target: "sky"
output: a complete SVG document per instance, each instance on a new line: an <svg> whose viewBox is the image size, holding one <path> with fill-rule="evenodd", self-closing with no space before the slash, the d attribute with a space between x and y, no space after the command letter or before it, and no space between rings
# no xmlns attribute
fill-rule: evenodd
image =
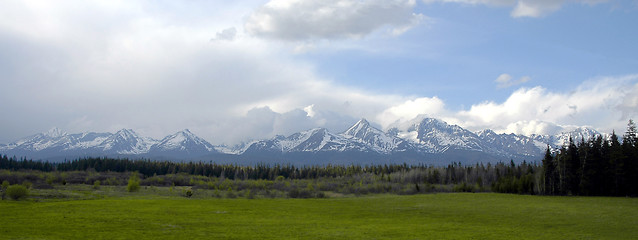
<svg viewBox="0 0 638 240"><path fill-rule="evenodd" d="M579 126L588 126L602 132L624 132L628 119L638 119L638 0L315 0L229 1L74 1L0 1L0 143L6 143L57 127L69 133L88 132L115 132L121 128L133 129L141 135L158 138L186 129L214 144L233 144L254 139L262 139L320 127L336 132L343 131L363 117L381 129L387 129L420 117L433 117L475 131L490 128L500 133L533 134L552 134Z"/></svg>

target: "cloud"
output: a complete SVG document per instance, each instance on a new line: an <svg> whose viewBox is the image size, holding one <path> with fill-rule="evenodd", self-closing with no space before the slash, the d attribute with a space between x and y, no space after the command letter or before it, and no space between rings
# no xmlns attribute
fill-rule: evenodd
<svg viewBox="0 0 638 240"><path fill-rule="evenodd" d="M310 105L302 109L307 113L308 118L309 117L314 117L316 114L314 110L313 111L314 104L313 104L311 105Z"/></svg>
<svg viewBox="0 0 638 240"><path fill-rule="evenodd" d="M435 117L443 116L445 112L445 106L443 101L436 97L428 98L424 97L406 101L397 105L392 106L386 109L374 118L384 127L387 127L394 123L406 122L415 118L420 115Z"/></svg>
<svg viewBox="0 0 638 240"><path fill-rule="evenodd" d="M223 30L220 32L216 33L216 35L215 37L210 40L212 41L218 41L220 40L231 41L235 39L237 32L236 28L235 27L231 27Z"/></svg>
<svg viewBox="0 0 638 240"><path fill-rule="evenodd" d="M513 79L511 75L507 74L502 74L498 76L498 78L494 81L497 83L497 87L500 88L506 88L512 86L521 84L527 82L532 79L528 76L524 76L517 80L511 80Z"/></svg>
<svg viewBox="0 0 638 240"><path fill-rule="evenodd" d="M66 1L62 3L17 1L0 3L0 70L2 77L0 132L4 143L58 126L69 132L98 131L116 131L121 128L132 128L142 134L159 138L187 128L215 144L284 135L316 127L324 127L336 132L342 131L362 117L386 126L422 115L439 118L475 130L490 128L503 132L512 131L523 133L552 131L552 125L591 125L605 131L624 128L627 118L636 118L638 106L638 75L593 79L568 92L554 92L542 87L522 88L515 91L503 102L486 101L458 111L446 108L445 100L435 97L375 93L340 84L317 73L316 66L302 59L291 57L287 47L260 38L236 36L242 29L228 28L239 23L226 20L228 14L241 17L242 11L214 6L188 14L177 14L170 2L160 2L147 6L140 2L112 1L95 3L84 1ZM327 39L361 37L387 27L390 31L414 24L413 1L343 1L331 8L322 2L296 2L274 1L252 13L247 23L268 15L277 27L266 31L261 28L253 29L253 34L287 40ZM283 28L282 20L297 17L289 7L311 16L296 28ZM507 74L498 83L510 84L520 82ZM310 6L317 7L324 16L309 10ZM211 42L211 30L217 41Z"/></svg>
<svg viewBox="0 0 638 240"><path fill-rule="evenodd" d="M563 130L563 127L557 125L553 123L546 122L538 120L532 120L530 121L524 120L520 121L508 124L503 131L509 133L523 134L528 136L534 134L547 135L551 135L559 132Z"/></svg>
<svg viewBox="0 0 638 240"><path fill-rule="evenodd" d="M502 7L514 7L510 14L513 18L527 17L541 17L558 10L564 5L570 3L578 3L592 5L609 1L607 0L423 0L424 3L431 4L436 2L453 3L458 3L474 5L480 4L484 5Z"/></svg>
<svg viewBox="0 0 638 240"><path fill-rule="evenodd" d="M445 108L444 102L436 97L430 98L414 98L394 105L382 111L375 119L385 128L404 125L419 117L432 117L442 119L451 124L456 124L474 131L486 129L491 129L501 133L512 133L528 135L533 134L554 134L575 126L593 126L598 130L604 132L623 130L628 119L637 119L638 112L638 74L616 77L602 77L586 81L576 88L567 92L553 92L539 86L531 88L521 88L515 91L503 102L488 101L472 105L468 110L453 111ZM507 83L511 81L511 76L504 74L499 77L500 81Z"/></svg>
<svg viewBox="0 0 638 240"><path fill-rule="evenodd" d="M286 112L280 113L274 111L268 107L260 107L251 109L243 116L234 117L226 121L199 131L202 132L215 132L217 136L223 136L223 142L230 145L253 140L267 139L280 135L287 136L294 133L320 127L326 128L334 132L340 132L345 130L357 121L357 118L346 114L329 111L319 110L311 110L312 114L307 111L312 108L312 105L302 109L297 108ZM219 142L220 139L212 139L211 141Z"/></svg>
<svg viewBox="0 0 638 240"><path fill-rule="evenodd" d="M605 132L609 132L613 129L621 129L628 118L635 118L637 114L638 102L635 98L636 88L638 88L638 75L627 75L629 76L596 78L585 82L573 91L565 92L552 92L542 87L524 88L519 89L512 93L508 99L501 103L488 101L483 103L472 105L469 110L460 111L453 115L466 127L477 129L490 128L502 132L510 132L526 134L533 132L541 134L545 133L550 129L554 129L538 123L543 122L553 123L561 126L574 125L582 126L587 125L595 126Z"/></svg>
<svg viewBox="0 0 638 240"><path fill-rule="evenodd" d="M386 27L395 35L401 34L419 23L424 19L424 15L412 13L412 9L415 5L415 0L369 0L365 1L353 0L272 0L261 7L249 16L244 26L247 33L257 36L290 41L302 41L322 39L336 39L361 38L373 32Z"/></svg>
<svg viewBox="0 0 638 240"><path fill-rule="evenodd" d="M0 95L0 112L11 113L12 117L0 117L0 130L4 143L57 126L69 132L98 131L116 131L123 127L136 129L139 133L159 138L185 128L189 128L214 144L304 130L310 127L325 127L335 131L341 130L361 117L370 117L394 103L404 100L401 96L368 93L355 88L342 86L318 76L313 66L304 61L290 58L285 48L256 38L236 38L232 41L210 41L210 29L226 29L216 34L216 39L230 39L233 31L226 27L234 23L214 16L224 15L227 9L214 8L177 19L171 18L174 8L166 2L144 8L131 1L111 2L112 6L105 7L82 1L69 3L89 14L80 14L61 4L14 2L0 6L0 12L15 12L16 16L0 13L0 57L3 89L11 89ZM302 108L313 105L310 115ZM14 16L24 21L15 21Z"/></svg>
<svg viewBox="0 0 638 240"><path fill-rule="evenodd" d="M621 119L633 118L637 118L635 117L638 116L638 84L631 87L630 85L628 88L624 89L623 93L625 96L620 103L616 107L617 110L621 112Z"/></svg>

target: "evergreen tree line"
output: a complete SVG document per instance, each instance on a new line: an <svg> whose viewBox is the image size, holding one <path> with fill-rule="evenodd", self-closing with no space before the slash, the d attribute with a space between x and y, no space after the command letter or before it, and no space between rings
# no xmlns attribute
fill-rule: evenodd
<svg viewBox="0 0 638 240"><path fill-rule="evenodd" d="M15 157L10 158L5 155L0 158L0 169L13 170L36 170L45 172L58 171L85 171L108 172L138 172L145 177L181 173L210 177L221 177L233 180L237 178L243 180L252 179L273 180L279 176L289 179L315 179L321 177L329 177L350 176L363 173L388 174L395 172L406 171L413 168L427 168L426 166L392 165L362 166L358 165L339 165L313 166L297 167L290 164L276 164L272 166L265 164L258 164L254 166L246 166L231 164L224 164L197 162L182 162L139 160L119 159L103 157L99 158L85 158L57 163L50 163L46 161L34 161L23 158L19 160Z"/></svg>
<svg viewBox="0 0 638 240"><path fill-rule="evenodd" d="M296 167L292 165L272 165L261 164L254 166L249 166L196 162L181 163L177 162L104 158L86 158L58 163L53 163L23 159L11 158L5 156L0 157L0 169L13 171L30 170L45 172L99 172L106 173L111 172L128 173L137 172L145 179L151 179L155 176L163 176L181 174L219 179L238 180L275 180L279 178L294 180L308 180L319 179L323 181L333 181L328 179L341 179L346 181L368 179L370 183L379 180L400 184L411 184L416 190L425 185L447 185L455 187L455 191L475 192L480 191L493 191L515 193L536 194L540 193L540 187L530 184L529 179L535 179L541 176L542 167L538 164L530 164L525 162L517 165L513 163L479 164L464 166L459 163L452 163L443 167L421 165L413 166L402 164L364 166L356 165L333 165ZM188 185L188 181L169 180L173 183L163 181L163 185ZM72 179L66 180L72 183L92 184L82 178ZM20 182L21 177L13 174L14 182ZM31 181L37 181L38 177L31 177Z"/></svg>
<svg viewBox="0 0 638 240"><path fill-rule="evenodd" d="M90 158L51 164L54 168L42 168L46 163L21 159L9 158L2 156L0 162L0 180L13 184L22 184L27 183L37 189L49 189L58 184L75 184L123 186L132 175L139 175L141 186L187 186L196 189L206 189L224 191L238 191L249 190L261 196L278 196L290 194L295 197L297 192L302 196L320 196L322 191L326 191L344 194L367 194L378 193L411 194L441 192L483 192L494 191L515 193L538 194L540 187L530 185L520 179L534 179L542 175L542 167L538 164L529 164L525 162L517 165L513 163L479 164L465 166L459 163L453 163L443 167L428 166L388 165L366 166L310 166L298 168L290 165L277 165L271 166L263 165L251 166L221 165L210 163L184 163L102 158Z"/></svg>
<svg viewBox="0 0 638 240"><path fill-rule="evenodd" d="M631 119L621 142L614 131L608 139L598 136L593 137L588 141L582 139L576 144L571 137L568 144L553 154L548 147L542 163L544 175L543 193L549 195L573 195L596 196L638 196L638 137L634 123Z"/></svg>

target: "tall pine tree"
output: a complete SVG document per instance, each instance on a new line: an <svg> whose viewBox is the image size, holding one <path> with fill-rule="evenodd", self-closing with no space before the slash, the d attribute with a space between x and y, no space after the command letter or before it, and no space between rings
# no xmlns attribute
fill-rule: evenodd
<svg viewBox="0 0 638 240"><path fill-rule="evenodd" d="M634 196L638 195L638 159L637 140L638 136L635 123L630 119L628 124L626 133L623 137L622 150L624 156L623 161L623 174L625 178L625 188L624 190L627 196L628 195Z"/></svg>
<svg viewBox="0 0 638 240"><path fill-rule="evenodd" d="M557 194L556 193L556 186L557 186L556 182L557 178L555 177L556 175L556 167L554 162L554 158L551 153L549 146L547 146L547 150L546 151L545 156L542 162L543 166L544 174L544 194L551 195Z"/></svg>
<svg viewBox="0 0 638 240"><path fill-rule="evenodd" d="M609 159L611 171L613 182L613 186L611 186L612 191L611 194L613 195L620 196L625 195L625 171L624 167L625 157L623 154L622 147L615 132L612 132L610 139Z"/></svg>

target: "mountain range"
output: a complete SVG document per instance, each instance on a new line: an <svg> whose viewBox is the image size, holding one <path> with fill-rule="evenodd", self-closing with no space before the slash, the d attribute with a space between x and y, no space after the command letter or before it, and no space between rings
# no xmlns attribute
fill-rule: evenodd
<svg viewBox="0 0 638 240"><path fill-rule="evenodd" d="M306 165L323 164L369 164L398 163L444 165L453 162L466 163L508 161L540 161L546 148L558 149L571 137L577 140L601 134L591 128L580 128L555 135L535 135L527 136L512 134L498 134L488 129L477 132L472 132L456 125L451 125L441 120L432 118L421 118L383 131L373 126L366 120L362 119L342 133L333 133L324 128L316 128L286 136L282 136L242 143L236 146L215 146L186 129L159 140L141 136L131 129L123 129L113 133L97 133L93 132L72 134L67 134L56 128L44 133L37 134L0 147L1 154L54 161L84 157L118 157L186 161L213 161L223 163L251 164L258 163L289 163Z"/></svg>

